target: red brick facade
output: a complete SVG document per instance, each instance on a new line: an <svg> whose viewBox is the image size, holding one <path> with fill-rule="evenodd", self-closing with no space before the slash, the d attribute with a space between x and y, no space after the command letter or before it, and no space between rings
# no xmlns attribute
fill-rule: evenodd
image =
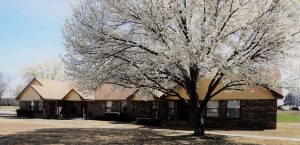
<svg viewBox="0 0 300 145"><path fill-rule="evenodd" d="M207 117L206 111L205 109L203 113L205 126L208 128L229 129L276 129L276 112L277 100L273 99L274 100L240 100L239 118L228 118L226 115L227 111L226 100L219 101L218 117ZM165 100L156 101L158 107L153 107L154 101L112 101L111 112L119 112L124 114L133 121L137 118L156 118L167 121L172 119L172 123L177 122L181 123L186 121L186 125L190 124L189 121L192 117L188 108L183 102L178 101L174 101L174 106L173 110L170 107L169 101ZM85 102L85 110L87 118L103 118L107 110L106 105L106 101L92 101L88 102ZM53 106L57 102L53 101L44 102L45 113L54 113ZM20 109L25 109L30 110L30 101L20 101ZM82 102L70 102L72 106L77 108L75 112L80 114ZM174 111L173 115L169 114Z"/></svg>
<svg viewBox="0 0 300 145"><path fill-rule="evenodd" d="M30 101L20 101L19 104L19 109L24 110L30 110Z"/></svg>
<svg viewBox="0 0 300 145"><path fill-rule="evenodd" d="M219 117L207 117L206 112L205 110L204 113L205 126L209 128L231 129L275 129L276 127L276 112L277 100L241 100L240 103L240 117L238 118L228 118L226 115L226 101L219 101Z"/></svg>

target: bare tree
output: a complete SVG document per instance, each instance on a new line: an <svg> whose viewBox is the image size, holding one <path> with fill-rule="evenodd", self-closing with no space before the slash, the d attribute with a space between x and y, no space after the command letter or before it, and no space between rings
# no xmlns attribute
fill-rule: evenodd
<svg viewBox="0 0 300 145"><path fill-rule="evenodd" d="M209 100L225 90L240 90L247 86L252 85L268 87L281 87L280 82L272 77L271 73L276 69L288 67L284 60L289 57L299 43L300 20L298 7L293 5L293 1L280 0L180 0L86 0L73 8L73 17L66 21L64 29L64 37L67 54L65 60L69 74L87 89L94 89L103 83L110 83L128 87L142 88L158 90L168 95L177 96L188 104L193 114L194 135L204 136L204 130L202 114ZM198 85L200 80L206 78L211 79L203 101L199 101ZM176 91L177 86L183 88L190 99L185 99Z"/></svg>
<svg viewBox="0 0 300 145"><path fill-rule="evenodd" d="M9 82L9 78L4 76L0 71L0 107L1 105L1 99L4 94L8 89Z"/></svg>
<svg viewBox="0 0 300 145"><path fill-rule="evenodd" d="M22 76L22 77L25 81L27 83L33 79L35 77L43 78L45 79L60 80L62 81L67 80L67 76L65 74L65 69L63 63L59 61L52 60L48 60L38 64L28 65L23 67L21 72Z"/></svg>
<svg viewBox="0 0 300 145"><path fill-rule="evenodd" d="M26 85L35 77L46 79L48 79L64 81L68 80L68 78L65 72L64 64L62 62L54 60L47 60L41 63L29 65L24 66L21 71L22 79L23 77L24 82L17 85L16 85L12 91L12 94L15 96L19 95Z"/></svg>

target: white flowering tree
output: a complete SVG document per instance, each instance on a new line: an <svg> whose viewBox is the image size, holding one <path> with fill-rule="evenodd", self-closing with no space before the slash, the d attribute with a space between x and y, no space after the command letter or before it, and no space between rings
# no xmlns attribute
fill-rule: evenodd
<svg viewBox="0 0 300 145"><path fill-rule="evenodd" d="M278 82L269 76L275 69L285 67L284 58L290 57L299 42L299 11L292 1L282 0L137 0L87 0L74 7L72 17L65 22L64 33L65 44L67 53L64 59L70 74L80 83L89 89L94 89L103 83L110 83L128 87L143 88L160 91L168 95L175 95L188 104L193 114L194 135L203 136L204 132L202 114L208 101L217 94L225 90L240 89L247 85L256 85L268 87L278 86ZM211 78L207 93L203 101L199 102L198 81L204 78ZM177 93L175 85L184 88L190 99L185 99ZM216 89L221 82L225 87Z"/></svg>

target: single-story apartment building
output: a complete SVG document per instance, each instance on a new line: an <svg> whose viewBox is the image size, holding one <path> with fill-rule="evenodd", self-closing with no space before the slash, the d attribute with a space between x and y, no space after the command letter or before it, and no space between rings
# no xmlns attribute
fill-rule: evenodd
<svg viewBox="0 0 300 145"><path fill-rule="evenodd" d="M179 100L177 96L155 95L142 96L138 94L139 89L121 87L110 84L105 84L100 87L93 93L84 93L78 89L75 83L69 82L65 82L36 78L34 78L15 99L19 101L19 114L25 114L34 117L53 118L82 117L86 119L104 119L113 114L117 114L121 116L126 116L127 119L134 120L138 118L154 118L166 123L178 123L188 125L191 118L190 110L184 102ZM205 126L211 128L234 129L250 128L251 129L272 129L276 128L276 114L277 98L282 97L279 92L265 88L259 87L249 87L242 91L237 91L223 92L214 97L208 104L204 114L205 122ZM199 101L203 100L209 80L200 80L199 89ZM188 98L184 89L178 88L178 91L183 97Z"/></svg>

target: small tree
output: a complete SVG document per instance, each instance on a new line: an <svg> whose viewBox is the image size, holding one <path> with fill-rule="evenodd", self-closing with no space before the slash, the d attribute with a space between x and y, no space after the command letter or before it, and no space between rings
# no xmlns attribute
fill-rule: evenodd
<svg viewBox="0 0 300 145"><path fill-rule="evenodd" d="M103 83L110 83L123 86L158 90L168 95L175 95L187 103L193 113L194 135L203 136L204 132L202 114L209 100L221 92L227 90L239 90L248 85L255 85L269 87L279 86L278 81L274 80L270 75L275 69L285 67L284 61L299 43L299 18L295 7L291 1L281 0L198 0L123 0L87 0L74 7L72 18L66 21L64 29L64 37L67 54L65 60L69 73L81 84L90 89L94 89ZM204 78L211 78L204 100L200 102L198 88L199 81ZM185 89L190 99L185 99L177 92L175 85ZM224 86L217 89L221 82Z"/></svg>
<svg viewBox="0 0 300 145"><path fill-rule="evenodd" d="M9 82L9 78L5 77L0 71L0 107L1 105L1 99L4 94L8 89Z"/></svg>

